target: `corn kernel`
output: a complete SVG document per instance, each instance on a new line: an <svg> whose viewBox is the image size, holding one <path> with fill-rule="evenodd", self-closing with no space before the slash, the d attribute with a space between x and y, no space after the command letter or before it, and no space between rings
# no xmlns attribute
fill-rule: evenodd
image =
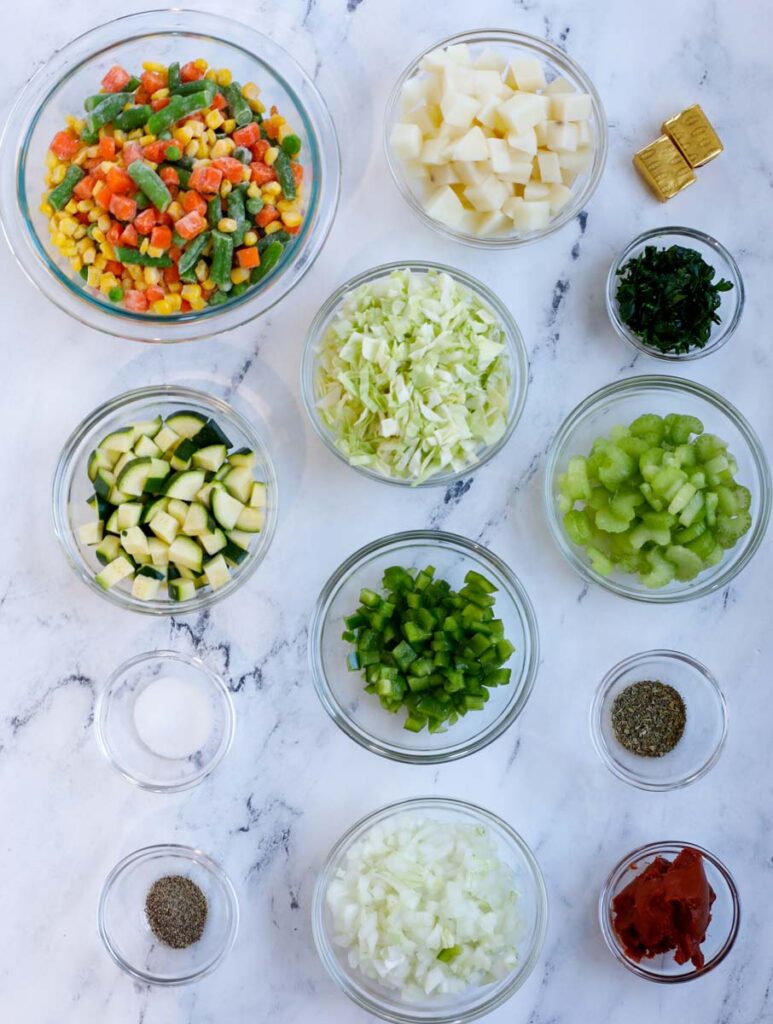
<svg viewBox="0 0 773 1024"><path fill-rule="evenodd" d="M82 200L77 203L77 209L79 213L87 213L92 208L92 204L90 200Z"/></svg>
<svg viewBox="0 0 773 1024"><path fill-rule="evenodd" d="M88 213L88 218L91 223L96 223L99 217L100 213L99 208L95 206Z"/></svg>
<svg viewBox="0 0 773 1024"><path fill-rule="evenodd" d="M196 58L193 63L196 67L203 72L205 72L209 66L206 60L202 58Z"/></svg>
<svg viewBox="0 0 773 1024"><path fill-rule="evenodd" d="M223 124L225 119L219 110L210 110L205 116L205 122L208 127L213 130L218 128Z"/></svg>
<svg viewBox="0 0 773 1024"><path fill-rule="evenodd" d="M157 90L151 95L151 100L160 100L168 98L170 94L169 88L165 87Z"/></svg>
<svg viewBox="0 0 773 1024"><path fill-rule="evenodd" d="M94 267L98 268L100 271L105 269L107 263L107 259L102 253L98 253L97 257L94 262Z"/></svg>
<svg viewBox="0 0 773 1024"><path fill-rule="evenodd" d="M91 246L85 250L82 255L82 259L84 264L89 265L93 264L95 260L97 255L96 250L93 246Z"/></svg>
<svg viewBox="0 0 773 1024"><path fill-rule="evenodd" d="M224 131L229 134L236 130L236 122L234 118L229 118L224 121L223 128Z"/></svg>
<svg viewBox="0 0 773 1024"><path fill-rule="evenodd" d="M92 233L92 236L95 241L100 244L104 243L106 239L103 231L97 227Z"/></svg>
<svg viewBox="0 0 773 1024"><path fill-rule="evenodd" d="M235 219L226 217L227 218L221 218L218 222L218 230L224 233L232 233L237 230L238 224Z"/></svg>
<svg viewBox="0 0 773 1024"><path fill-rule="evenodd" d="M78 166L82 166L86 161L87 157L85 149L81 149L76 155L72 161L72 163Z"/></svg>
<svg viewBox="0 0 773 1024"><path fill-rule="evenodd" d="M216 79L218 84L221 86L227 86L231 84L232 80L232 74L230 70L226 68L222 68L217 71Z"/></svg>
<svg viewBox="0 0 773 1024"><path fill-rule="evenodd" d="M106 214L101 214L97 222L99 230L106 233L110 229L112 222L110 217Z"/></svg>
<svg viewBox="0 0 773 1024"><path fill-rule="evenodd" d="M156 62L150 61L146 61L142 63L143 70L166 74L167 70L166 65Z"/></svg>
<svg viewBox="0 0 773 1024"><path fill-rule="evenodd" d="M195 157L198 153L198 140L192 139L185 147L184 152L186 156L191 157Z"/></svg>
<svg viewBox="0 0 773 1024"><path fill-rule="evenodd" d="M89 268L87 279L87 284L91 287L95 288L99 286L99 282L101 275L100 270L94 266Z"/></svg>
<svg viewBox="0 0 773 1024"><path fill-rule="evenodd" d="M252 182L249 186L247 190L247 194L249 198L260 198L261 194L261 188L256 182Z"/></svg>
<svg viewBox="0 0 773 1024"><path fill-rule="evenodd" d="M252 99L257 100L260 95L260 90L256 83L250 81L243 86L241 91L244 98L248 100Z"/></svg>
<svg viewBox="0 0 773 1024"><path fill-rule="evenodd" d="M211 157L216 159L217 158L228 156L233 148L232 140L226 139L218 139L211 148Z"/></svg>
<svg viewBox="0 0 773 1024"><path fill-rule="evenodd" d="M161 275L159 268L147 266L143 268L143 274L146 284L151 285L156 285L160 283Z"/></svg>
<svg viewBox="0 0 773 1024"><path fill-rule="evenodd" d="M269 201L275 196L281 194L282 190L280 184L276 181L272 181L263 186L263 196L268 197Z"/></svg>
<svg viewBox="0 0 773 1024"><path fill-rule="evenodd" d="M130 265L127 267L130 277L134 282L136 284L141 283L144 288L143 268L137 265Z"/></svg>
<svg viewBox="0 0 773 1024"><path fill-rule="evenodd" d="M206 280L209 268L205 260L200 260L196 265L194 272L196 279L200 282Z"/></svg>
<svg viewBox="0 0 773 1024"><path fill-rule="evenodd" d="M277 139L280 144L282 144L284 140L288 135L293 134L291 129L286 123L279 126L277 133Z"/></svg>
<svg viewBox="0 0 773 1024"><path fill-rule="evenodd" d="M116 287L118 283L116 277L111 273L106 274L101 274L99 282L99 287L102 292L107 293L111 288Z"/></svg>
<svg viewBox="0 0 773 1024"><path fill-rule="evenodd" d="M175 284L169 286L170 290L170 294L168 294L166 298L173 312L177 312L181 309L182 299L179 293L181 288L180 284L175 283Z"/></svg>
<svg viewBox="0 0 773 1024"><path fill-rule="evenodd" d="M172 307L166 298L155 301L152 304L152 309L156 314L163 315L168 315L172 313Z"/></svg>
<svg viewBox="0 0 773 1024"><path fill-rule="evenodd" d="M175 129L172 134L175 141L176 141L184 146L191 141L193 135L190 124L188 124Z"/></svg>
<svg viewBox="0 0 773 1024"><path fill-rule="evenodd" d="M73 239L79 240L83 239L87 232L87 229L85 225L79 223L72 235Z"/></svg>
<svg viewBox="0 0 773 1024"><path fill-rule="evenodd" d="M142 255L146 254L149 247L150 243L149 237L145 236L140 244L139 250Z"/></svg>
<svg viewBox="0 0 773 1024"><path fill-rule="evenodd" d="M145 134L140 137L139 142L144 146L148 145L154 141L156 141L156 137L152 134Z"/></svg>
<svg viewBox="0 0 773 1024"><path fill-rule="evenodd" d="M87 148L86 152L89 159L95 159L99 154L99 149L98 145L92 145Z"/></svg>
<svg viewBox="0 0 773 1024"><path fill-rule="evenodd" d="M197 157L200 159L209 158L209 146L207 141L203 138L198 141Z"/></svg>
<svg viewBox="0 0 773 1024"><path fill-rule="evenodd" d="M268 224L265 228L265 234L268 235L275 233L278 231L282 230L282 224L278 219Z"/></svg>
<svg viewBox="0 0 773 1024"><path fill-rule="evenodd" d="M231 270L231 279L232 283L237 285L248 281L250 276L250 270L247 268L238 267Z"/></svg>
<svg viewBox="0 0 773 1024"><path fill-rule="evenodd" d="M94 185L93 190L93 196L95 197L99 195L99 194L105 186L104 182L100 180L97 180Z"/></svg>
<svg viewBox="0 0 773 1024"><path fill-rule="evenodd" d="M208 291L213 290L216 286L215 282L207 277L202 283L202 287Z"/></svg>
<svg viewBox="0 0 773 1024"><path fill-rule="evenodd" d="M61 249L67 242L67 237L63 232L59 231L52 236L52 242L56 247Z"/></svg>
<svg viewBox="0 0 773 1024"><path fill-rule="evenodd" d="M106 241L101 244L101 249L103 253L107 260L114 261L116 258L115 252L112 245Z"/></svg>
<svg viewBox="0 0 773 1024"><path fill-rule="evenodd" d="M116 143L120 146L122 145L126 138L125 133L121 130L116 128L114 131L113 137Z"/></svg>
<svg viewBox="0 0 773 1024"><path fill-rule="evenodd" d="M65 212L71 215L75 215L78 211L77 210L77 202L71 198L65 206L64 209Z"/></svg>
<svg viewBox="0 0 773 1024"><path fill-rule="evenodd" d="M70 261L73 269L76 273L80 272L83 266L82 260L80 256L73 256Z"/></svg>
<svg viewBox="0 0 773 1024"><path fill-rule="evenodd" d="M278 147L274 146L270 146L266 151L264 155L264 161L268 166L272 166L275 162L277 158L279 151Z"/></svg>
<svg viewBox="0 0 773 1024"><path fill-rule="evenodd" d="M175 220L179 219L183 216L184 212L183 208L177 200L175 200L169 204L166 212Z"/></svg>
<svg viewBox="0 0 773 1024"><path fill-rule="evenodd" d="M231 182L225 179L221 182L220 191L219 189L221 197L226 197L232 190L232 186Z"/></svg>
<svg viewBox="0 0 773 1024"><path fill-rule="evenodd" d="M197 299L189 300L190 305L192 310L199 311L205 308L206 304L202 297Z"/></svg>
<svg viewBox="0 0 773 1024"><path fill-rule="evenodd" d="M40 207L40 212L45 216L50 218L53 213L53 209L48 202L43 202Z"/></svg>
<svg viewBox="0 0 773 1024"><path fill-rule="evenodd" d="M50 170L54 168L59 162L57 157L49 150L47 150L45 158L45 162L46 168Z"/></svg>
<svg viewBox="0 0 773 1024"><path fill-rule="evenodd" d="M159 258L164 255L164 251L162 248L156 247L149 245L147 251L147 255L153 258Z"/></svg>
<svg viewBox="0 0 773 1024"><path fill-rule="evenodd" d="M66 166L63 164L59 164L51 171L51 182L54 186L60 184L64 178L66 173Z"/></svg>
<svg viewBox="0 0 773 1024"><path fill-rule="evenodd" d="M182 287L180 294L183 300L191 302L201 297L201 287L197 284L187 284Z"/></svg>
<svg viewBox="0 0 773 1024"><path fill-rule="evenodd" d="M258 236L256 232L252 231L247 231L244 236L244 245L249 247L256 245L258 240Z"/></svg>
<svg viewBox="0 0 773 1024"><path fill-rule="evenodd" d="M205 132L205 127L203 123L199 121L192 121L187 124L192 133L192 137L199 137Z"/></svg>
<svg viewBox="0 0 773 1024"><path fill-rule="evenodd" d="M282 199L284 200L279 200L276 204L276 208L281 212L289 212L295 210L296 208L295 202L293 201Z"/></svg>
<svg viewBox="0 0 773 1024"><path fill-rule="evenodd" d="M205 74L205 78L212 81L217 81L217 77L215 69L208 69Z"/></svg>
<svg viewBox="0 0 773 1024"><path fill-rule="evenodd" d="M281 215L281 220L286 227L296 227L300 225L301 221L301 214L296 210L286 212Z"/></svg>
<svg viewBox="0 0 773 1024"><path fill-rule="evenodd" d="M128 136L128 139L134 141L141 139L143 132L142 128L138 128L131 131Z"/></svg>

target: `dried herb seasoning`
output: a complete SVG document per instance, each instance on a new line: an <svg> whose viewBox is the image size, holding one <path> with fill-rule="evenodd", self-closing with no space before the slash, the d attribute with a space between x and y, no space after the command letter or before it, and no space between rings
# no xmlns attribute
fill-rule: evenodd
<svg viewBox="0 0 773 1024"><path fill-rule="evenodd" d="M629 685L616 696L611 709L611 721L615 736L622 746L636 755L648 757L661 757L673 750L683 735L686 721L686 706L679 692L673 687L658 681L645 680Z"/></svg>
<svg viewBox="0 0 773 1024"><path fill-rule="evenodd" d="M659 249L649 244L640 255L628 261L617 273L620 278L616 295L620 319L646 346L664 353L683 354L694 348L703 348L709 342L713 325L721 323L721 319L717 311L721 303L721 294L734 286L726 279L714 280L716 271L696 250L677 245Z"/></svg>
<svg viewBox="0 0 773 1024"><path fill-rule="evenodd" d="M203 933L208 911L207 899L201 889L191 879L178 875L161 877L153 883L146 896L145 909L149 925L157 939L166 945L176 949L183 949L198 941Z"/></svg>

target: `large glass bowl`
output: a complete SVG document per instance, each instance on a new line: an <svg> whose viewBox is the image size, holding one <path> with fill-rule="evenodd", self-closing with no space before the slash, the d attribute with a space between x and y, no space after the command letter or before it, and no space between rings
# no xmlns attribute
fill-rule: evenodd
<svg viewBox="0 0 773 1024"><path fill-rule="evenodd" d="M120 607L155 615L182 614L208 606L230 595L245 583L265 557L276 529L278 506L277 480L270 454L263 439L253 426L224 401L193 389L168 385L162 385L133 390L110 400L89 414L66 441L55 471L52 494L54 527L56 535L69 562L78 576L96 593ZM196 592L196 596L182 603L165 597L165 587L157 599L145 601L132 596L130 583L125 581L106 591L95 582L95 576L101 568L92 549L79 540L78 527L94 517L85 503L94 491L86 471L89 455L103 437L114 430L140 420L152 418L159 414L165 417L182 410L191 410L213 418L223 427L234 447L248 447L256 453L255 476L267 484L266 516L262 532L256 535L246 560L234 570L228 582L216 591L207 586Z"/></svg>
<svg viewBox="0 0 773 1024"><path fill-rule="evenodd" d="M536 241L551 234L573 220L589 201L597 187L604 169L608 145L606 117L601 100L593 84L581 67L560 48L541 38L520 32L496 29L480 29L448 37L433 44L412 60L398 80L391 94L386 108L384 128L384 147L389 170L402 196L424 223L441 234L468 245L491 249L506 249ZM560 76L570 82L576 91L587 92L592 98L591 130L595 147L591 167L574 181L572 198L544 229L530 232L518 232L488 237L483 237L452 229L429 216L424 208L418 182L411 180L402 161L392 153L390 139L393 126L400 120L401 93L406 82L421 74L420 65L425 56L434 50L467 43L475 53L488 49L500 52L509 59L517 57L535 57L543 64L548 82Z"/></svg>
<svg viewBox="0 0 773 1024"><path fill-rule="evenodd" d="M591 394L568 415L551 443L545 466L544 497L549 527L562 553L568 561L586 580L597 583L621 596L652 603L672 603L705 596L725 586L745 567L759 547L768 525L771 506L770 470L759 438L742 414L722 396L694 382L665 376L640 376L613 383ZM644 412L664 415L671 413L694 415L703 422L706 432L715 433L726 441L738 464L737 480L752 492L752 527L719 563L687 582L675 581L658 590L649 589L635 577L616 571L605 577L591 567L584 549L574 545L568 537L558 505L558 478L565 471L571 456L589 454L594 440L600 436L607 436L614 425L627 425Z"/></svg>
<svg viewBox="0 0 773 1024"><path fill-rule="evenodd" d="M381 808L353 825L332 849L320 873L313 896L312 923L316 947L325 968L346 995L367 1012L395 1024L463 1024L483 1016L504 1003L525 983L539 959L547 927L547 893L539 865L527 844L507 823L490 812L472 804L446 798L420 798L406 800ZM500 857L515 875L524 927L519 946L519 961L511 973L498 982L454 996L430 997L421 1003L404 1001L395 991L377 985L349 965L345 950L335 944L326 899L327 888L352 845L386 819L412 816L471 824L485 828L493 839Z"/></svg>
<svg viewBox="0 0 773 1024"><path fill-rule="evenodd" d="M738 325L744 307L745 291L739 267L732 255L720 242L703 232L691 228L671 226L647 231L633 239L611 265L606 283L606 303L608 315L617 334L637 350L653 358L670 362L694 360L715 352L729 340ZM697 251L707 263L715 268L715 282L723 278L731 282L733 286L731 290L721 293L721 303L717 312L721 319L721 323L712 325L709 341L703 348L694 347L683 353L663 352L648 345L621 320L617 292L620 279L619 273L630 261L639 257L649 245L663 250L675 245L684 247Z"/></svg>
<svg viewBox="0 0 773 1024"><path fill-rule="evenodd" d="M663 841L651 843L633 851L619 861L610 874L602 890L599 902L599 922L606 943L610 951L620 963L637 976L651 981L668 984L686 982L705 975L721 963L733 947L740 925L740 903L737 889L732 876L724 864L710 852L696 844L674 841ZM690 962L680 965L676 963L673 951L659 954L654 957L637 962L628 955L614 925L613 899L658 856L671 861L686 847L698 851L702 856L707 880L717 896L711 910L711 918L702 947L705 959L703 967L697 968Z"/></svg>
<svg viewBox="0 0 773 1024"><path fill-rule="evenodd" d="M0 153L0 207L5 235L22 269L36 286L60 308L83 323L110 334L147 342L172 342L195 339L237 327L271 308L298 283L319 253L329 231L337 205L340 177L340 160L333 121L315 85L287 52L252 28L222 16L177 8L129 15L96 27L54 53L23 88L5 124ZM53 135L64 126L65 116L82 114L84 99L98 90L101 77L115 63L135 70L148 60L165 63L202 57L215 67L228 67L239 82L255 81L266 104L275 104L302 140L301 161L304 168L305 214L302 229L279 264L259 285L223 305L167 316L132 312L92 294L50 241L47 219L39 210L44 187L45 156Z"/></svg>
<svg viewBox="0 0 773 1024"><path fill-rule="evenodd" d="M386 758L411 763L439 763L460 758L483 748L503 733L522 712L533 688L539 661L539 641L536 617L525 589L506 564L483 546L459 536L435 531L418 531L395 534L369 544L353 554L336 571L323 588L313 614L309 632L309 658L313 680L322 704L338 726L361 746ZM403 728L404 714L389 714L374 695L366 692L360 672L348 671L346 659L353 647L341 639L345 627L343 619L357 609L359 591L364 587L380 592L383 570L392 565L420 568L432 564L436 570L436 578L447 580L455 590L462 586L465 574L473 569L491 580L498 588L493 613L504 621L504 634L517 648L506 667L513 669L509 685L492 688L483 710L469 712L443 733L412 732Z"/></svg>
<svg viewBox="0 0 773 1024"><path fill-rule="evenodd" d="M308 331L301 367L301 389L305 409L317 434L329 450L348 465L352 464L337 446L335 435L322 420L317 405L318 397L316 380L320 347L331 322L335 318L347 295L361 286L386 277L398 269L424 274L432 272L448 274L454 281L474 294L483 305L491 310L503 328L511 376L509 403L505 432L495 443L481 449L476 460L460 470L439 472L420 482L405 478L387 476L366 467L353 465L353 469L372 479L402 486L446 486L469 474L490 460L507 443L519 420L525 405L529 371L528 359L522 334L511 314L500 298L479 281L459 270L442 264L428 261L397 261L372 268L345 282L326 301L316 315Z"/></svg>

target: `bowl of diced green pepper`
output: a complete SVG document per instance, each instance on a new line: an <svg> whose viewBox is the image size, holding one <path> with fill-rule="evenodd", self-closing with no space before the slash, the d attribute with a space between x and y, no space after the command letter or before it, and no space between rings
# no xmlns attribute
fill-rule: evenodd
<svg viewBox="0 0 773 1024"><path fill-rule="evenodd" d="M482 748L504 732L522 712L532 689L540 656L536 618L526 591L508 566L484 546L459 536L435 531L413 531L388 536L359 549L336 570L322 589L310 626L309 655L312 674L321 703L343 731L363 747L388 758L409 763L438 763L460 758Z"/></svg>
<svg viewBox="0 0 773 1024"><path fill-rule="evenodd" d="M585 578L623 596L652 603L669 603L700 597L724 587L744 568L760 545L769 521L771 502L770 472L760 440L742 414L722 396L694 382L661 376L641 376L614 383L588 396L566 419L552 442L545 469L545 500L549 525L558 545L570 564Z"/></svg>

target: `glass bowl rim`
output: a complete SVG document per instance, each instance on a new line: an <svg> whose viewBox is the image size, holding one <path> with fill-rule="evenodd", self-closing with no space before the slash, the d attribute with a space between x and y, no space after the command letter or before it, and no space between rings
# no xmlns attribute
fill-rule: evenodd
<svg viewBox="0 0 773 1024"><path fill-rule="evenodd" d="M640 789L650 791L667 791L685 787L703 778L717 762L725 745L728 727L728 714L726 700L717 680L713 674L702 662L686 653L669 649L653 649L631 655L619 661L602 678L595 692L590 708L590 728L593 744L599 757L612 774L623 781ZM699 766L670 781L661 781L636 774L624 767L612 754L602 728L602 713L605 701L612 687L625 672L639 664L656 658L685 663L708 685L711 696L715 698L719 707L722 724L720 737L710 754Z"/></svg>
<svg viewBox="0 0 773 1024"><path fill-rule="evenodd" d="M547 930L549 910L548 895L543 873L533 851L520 834L505 820L493 812L471 802L443 796L418 796L390 802L361 817L345 831L328 852L317 876L312 897L312 932L318 955L328 974L348 997L364 1010L392 1024L465 1024L489 1013L506 1002L526 981L533 971L542 952ZM451 1010L430 1015L385 1011L351 984L347 974L340 970L332 953L324 924L325 894L332 867L349 846L380 821L412 810L447 810L481 822L503 835L524 859L534 888L536 908L534 935L528 956L517 964L519 969L502 989L487 1001L462 1013Z"/></svg>
<svg viewBox="0 0 773 1024"><path fill-rule="evenodd" d="M761 441L743 414L720 394L694 381L679 377L649 374L618 380L597 389L576 405L563 420L550 443L545 460L543 496L550 533L565 559L586 582L598 584L608 591L629 599L654 604L671 604L704 597L724 587L744 569L758 549L766 533L771 513L771 482L770 469ZM554 481L558 454L569 439L578 423L589 413L603 409L609 400L627 392L636 393L649 388L687 393L706 402L728 419L743 438L760 480L759 511L748 534L748 543L736 560L723 560L724 570L694 587L670 591L639 591L628 585L598 574L577 553L567 538L557 515L554 494Z"/></svg>
<svg viewBox="0 0 773 1024"><path fill-rule="evenodd" d="M635 975L650 981L667 984L680 984L702 976L721 963L733 948L739 930L741 913L739 893L732 874L722 861L708 850L696 843L676 840L662 840L646 844L632 851L617 862L605 880L598 902L598 917L601 931L608 948L615 958ZM716 870L726 885L732 907L732 918L729 932L718 952L699 969L679 975L663 975L645 968L626 957L617 940L611 918L613 892L632 864L646 857L661 854L671 854L685 848L695 849Z"/></svg>
<svg viewBox="0 0 773 1024"><path fill-rule="evenodd" d="M522 713L532 693L539 669L540 653L539 629L535 612L528 594L517 576L501 558L477 542L456 534L434 530L400 531L377 539L359 548L341 563L327 579L316 601L309 625L308 662L317 696L330 717L343 732L366 750L390 760L411 764L440 764L455 761L484 749L508 730ZM360 727L341 707L334 695L325 673L321 651L322 638L332 601L341 587L370 557L394 548L398 550L411 544L425 544L429 547L447 547L466 557L474 555L493 568L506 582L508 599L516 608L522 623L528 649L520 675L521 689L512 706L503 710L486 728L466 742L459 742L447 748L440 747L426 750L403 748L378 739Z"/></svg>
<svg viewBox="0 0 773 1024"><path fill-rule="evenodd" d="M94 715L94 728L99 749L107 761L124 779L142 789L157 793L178 793L194 788L211 775L227 755L234 741L236 721L233 700L223 678L199 657L168 649L157 649L138 654L124 661L113 670L97 697ZM115 757L106 737L104 717L107 709L107 704L114 687L125 674L136 666L153 660L160 660L183 663L202 673L214 687L225 710L225 725L224 736L213 758L204 769L200 769L193 775L178 782L168 784L147 782L138 778Z"/></svg>
<svg viewBox="0 0 773 1024"><path fill-rule="evenodd" d="M74 429L66 439L58 457L51 489L52 513L55 535L66 558L75 573L91 590L118 607L144 614L159 616L185 614L208 607L234 592L249 579L268 554L275 534L278 518L279 495L276 471L268 446L261 433L239 412L223 399L197 389L175 384L143 386L114 396L93 409ZM260 551L256 548L233 575L229 584L217 590L208 589L190 600L178 603L167 601L156 606L155 602L142 602L121 591L103 589L94 581L94 574L85 563L69 520L67 490L76 470L75 453L91 431L108 417L132 404L147 399L197 402L236 427L260 453L265 466L266 483L273 493L273 501L268 504L264 529L259 536L265 538Z"/></svg>
<svg viewBox="0 0 773 1024"><path fill-rule="evenodd" d="M526 403L529 379L529 363L523 335L515 319L501 298L483 282L462 270L437 261L402 259L373 266L352 276L332 292L317 311L307 331L302 354L300 370L301 394L305 411L315 432L326 448L346 466L369 479L398 487L418 488L447 486L475 472L497 455L508 442L520 420ZM434 272L447 274L457 283L466 288L492 310L505 334L507 354L511 365L510 404L505 431L495 443L483 449L480 459L452 473L438 473L418 483L407 478L388 477L366 467L352 465L336 446L321 422L316 407L314 392L317 351L327 325L348 294L360 286L387 276L398 269L427 273Z"/></svg>
<svg viewBox="0 0 773 1024"><path fill-rule="evenodd" d="M113 961L126 973L138 981L163 987L172 987L191 983L208 975L216 969L232 949L237 935L239 923L239 905L235 889L228 875L219 863L198 848L176 843L162 843L145 846L130 853L117 862L106 877L100 893L98 908L98 930L104 946ZM203 968L180 977L163 978L135 967L126 960L114 946L105 919L108 899L116 882L127 869L142 861L164 855L195 863L217 879L223 889L231 923L221 951Z"/></svg>
<svg viewBox="0 0 773 1024"><path fill-rule="evenodd" d="M606 309L612 325L618 336L631 345L634 349L651 357L668 363L687 362L709 355L723 347L736 330L745 306L745 288L741 271L735 258L723 244L705 232L689 227L672 225L647 230L634 237L614 259L607 274L605 290ZM702 348L694 348L685 353L672 353L662 352L647 345L621 321L617 308L615 284L617 280L617 273L629 259L636 249L648 242L653 241L668 235L676 235L702 243L712 249L725 264L723 270L717 272L722 276L726 273L732 278L734 297L734 307L730 319L721 325L714 339Z"/></svg>
<svg viewBox="0 0 773 1024"><path fill-rule="evenodd" d="M4 177L12 176L13 201L7 211L0 210L0 226L19 267L30 281L50 301L82 324L110 335L150 343L169 344L195 340L236 329L272 309L298 285L322 251L334 220L340 195L341 175L340 149L332 117L316 84L290 53L265 33L234 19L205 11L172 6L132 12L95 25L73 38L56 51L27 79L6 117L0 133L0 165ZM37 205L28 203L23 178L31 134L52 94L74 73L91 62L105 49L148 35L179 36L180 28L171 22L182 15L195 20L196 28L188 27L189 36L204 35L219 44L242 51L251 61L259 63L296 105L310 141L310 161L315 171L313 188L302 232L258 289L249 289L234 301L202 310L168 315L135 313L99 300L68 277L47 252L31 222L30 210ZM277 66L245 47L250 40L257 40L275 56L280 55L288 74L296 75L310 96L305 103ZM299 270L285 291L278 291L264 308L253 310L268 284L279 282L291 265ZM223 35L224 29L233 32L230 39ZM16 135L24 134L17 147Z"/></svg>
<svg viewBox="0 0 773 1024"><path fill-rule="evenodd" d="M605 112L601 98L593 83L584 70L568 53L546 39L529 33L497 28L479 28L450 35L433 44L414 57L400 75L390 93L384 113L383 144L386 162L393 181L402 197L423 223L441 235L471 247L493 250L511 249L541 240L568 224L588 203L597 189L605 167L608 149L608 130ZM434 50L464 43L473 45L488 42L498 42L517 46L537 54L577 80L591 97L597 136L592 166L582 187L573 194L573 199L552 219L547 228L526 234L486 238L455 230L430 217L409 187L390 146L390 132L396 116L403 86L419 68L420 61Z"/></svg>

